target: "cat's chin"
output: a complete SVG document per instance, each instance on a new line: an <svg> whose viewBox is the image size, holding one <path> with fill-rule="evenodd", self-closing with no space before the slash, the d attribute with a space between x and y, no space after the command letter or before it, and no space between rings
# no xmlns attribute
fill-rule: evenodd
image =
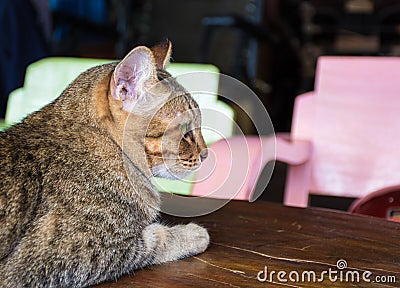
<svg viewBox="0 0 400 288"><path fill-rule="evenodd" d="M164 165L159 165L151 168L153 169L151 169L153 176L156 177L163 178L171 180L182 180L192 172L191 170L181 171L179 173L172 171L169 169Z"/></svg>

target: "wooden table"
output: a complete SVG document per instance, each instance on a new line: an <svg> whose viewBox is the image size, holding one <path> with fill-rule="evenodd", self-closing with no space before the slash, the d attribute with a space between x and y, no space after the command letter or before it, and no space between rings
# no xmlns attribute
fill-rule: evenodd
<svg viewBox="0 0 400 288"><path fill-rule="evenodd" d="M233 200L221 209L208 215L191 219L167 217L168 223L178 223L194 221L209 229L211 244L207 251L200 255L174 262L147 268L121 278L117 281L100 285L95 287L309 287L400 287L400 224L378 219L327 210L310 208L306 209L287 207L267 202L250 203Z"/></svg>

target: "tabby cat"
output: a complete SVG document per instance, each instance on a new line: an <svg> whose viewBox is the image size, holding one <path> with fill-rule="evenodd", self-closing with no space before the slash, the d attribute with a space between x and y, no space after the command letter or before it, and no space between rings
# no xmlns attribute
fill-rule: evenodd
<svg viewBox="0 0 400 288"><path fill-rule="evenodd" d="M117 278L124 274L145 266L179 259L204 252L210 242L206 229L192 223L169 227L157 222L159 214L160 198L150 180L153 175L171 178L177 178L198 167L207 154L206 146L200 130L200 114L197 105L188 92L165 71L171 52L171 42L165 42L150 48L139 46L132 50L121 62L102 65L92 68L78 76L62 93L56 100L0 134L0 287L83 287Z"/></svg>

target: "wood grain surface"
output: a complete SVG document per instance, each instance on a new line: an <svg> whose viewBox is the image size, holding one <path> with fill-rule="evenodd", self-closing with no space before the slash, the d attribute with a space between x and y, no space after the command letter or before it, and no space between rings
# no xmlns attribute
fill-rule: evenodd
<svg viewBox="0 0 400 288"><path fill-rule="evenodd" d="M207 251L200 255L178 261L150 267L137 271L131 275L127 275L114 282L105 283L95 287L310 287L400 287L400 224L383 220L341 212L312 208L294 208L266 202L251 203L233 200L221 209L208 215L192 219L164 216L163 221L169 224L186 223L192 221L202 225L208 229L211 239L211 243Z"/></svg>

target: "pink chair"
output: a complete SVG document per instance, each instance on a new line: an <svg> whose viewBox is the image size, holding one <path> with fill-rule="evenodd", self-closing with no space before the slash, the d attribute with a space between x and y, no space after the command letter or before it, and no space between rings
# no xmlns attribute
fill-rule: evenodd
<svg viewBox="0 0 400 288"><path fill-rule="evenodd" d="M203 196L213 198L232 199L247 200L252 201L259 196L253 194L255 186L260 175L264 167L269 161L277 159L295 166L303 164L309 159L311 146L309 142L305 141L298 141L295 145L282 136L277 138L273 137L241 136L236 136L229 138L220 140L210 145L208 158L206 159L197 173L191 194L194 196Z"/></svg>
<svg viewBox="0 0 400 288"><path fill-rule="evenodd" d="M307 207L309 193L335 196L360 198L375 191L400 184L400 58L388 57L326 57L319 58L317 69L315 91L297 96L295 104L290 142L287 137L279 134L274 137L242 137L225 139L210 146L210 152L215 155L204 162L192 191L192 195L254 200L253 191L263 167L270 160L280 160L289 164L284 200L284 204L292 206ZM260 151L264 152L260 158Z"/></svg>

